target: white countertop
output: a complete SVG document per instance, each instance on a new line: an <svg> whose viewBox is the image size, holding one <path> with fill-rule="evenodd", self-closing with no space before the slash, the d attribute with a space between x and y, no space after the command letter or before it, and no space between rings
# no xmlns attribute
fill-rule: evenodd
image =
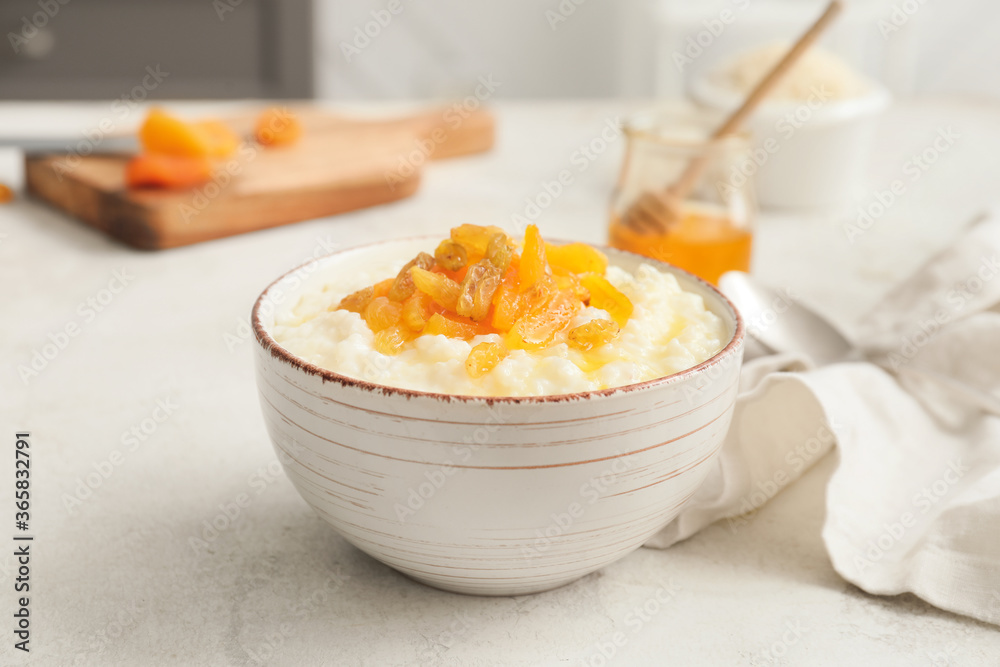
<svg viewBox="0 0 1000 667"><path fill-rule="evenodd" d="M22 199L0 208L0 272L3 288L2 438L11 461L15 429L32 431L32 664L272 665L712 665L759 664L996 665L1000 651L999 629L936 609L914 597L881 598L865 594L836 576L820 541L825 485L834 464L829 456L735 530L721 523L666 551L641 549L609 568L556 591L519 598L476 598L444 593L410 581L351 547L308 508L279 470L259 413L246 319L255 296L278 273L327 250L401 234L434 233L464 222L503 224L563 168L571 167L573 151L599 134L606 121L637 106L609 103L499 104L499 146L487 155L432 164L416 197L388 206L164 252L132 251L44 206ZM754 271L774 285L792 285L805 300L848 322L951 237L974 212L995 202L1000 130L998 108L969 102L937 101L896 107L884 120L869 180L872 193L899 177L907 160L930 144L939 128L952 126L960 137L856 244L850 244L838 216L763 216L758 230ZM606 204L620 158L620 140L585 169L539 219L546 236L604 241ZM25 655L12 649L13 546L0 548L0 664L25 664ZM70 322L81 330L26 386L16 369ZM8 462L0 478L0 505L12 524L13 468ZM0 181L20 183L19 157L8 149L0 152ZM86 299L101 299L117 271L125 273L127 285L96 312ZM92 107L54 107L47 114L67 121L95 112ZM191 544L214 519L229 526L200 545ZM4 123L25 111L9 105L0 109ZM239 500L244 504L232 522L219 517ZM68 508L66 493L90 496ZM4 527L0 539L9 546L13 528Z"/></svg>

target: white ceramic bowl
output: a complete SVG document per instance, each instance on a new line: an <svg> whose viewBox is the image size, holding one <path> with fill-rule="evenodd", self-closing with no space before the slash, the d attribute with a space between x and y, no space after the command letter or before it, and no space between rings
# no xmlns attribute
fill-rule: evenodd
<svg viewBox="0 0 1000 667"><path fill-rule="evenodd" d="M252 311L259 396L270 436L288 475L302 497L348 541L380 561L417 580L445 590L482 595L511 595L538 592L565 584L624 557L673 519L705 478L727 431L735 400L743 347L744 326L732 305L710 285L678 269L621 251L605 250L613 263L633 271L645 261L675 274L685 288L704 296L707 307L724 319L731 338L722 351L698 366L665 378L614 389L568 395L519 398L466 397L410 391L371 384L312 366L283 349L270 335L275 315L267 306L280 289L284 308L327 271L385 253L404 254L415 247L434 247L432 238L381 243L341 251L310 263L274 282L259 298Z"/></svg>
<svg viewBox="0 0 1000 667"><path fill-rule="evenodd" d="M807 101L764 101L746 124L754 139L756 154L745 170L754 178L759 205L767 209L834 210L845 207L859 196L879 116L889 105L891 98L887 89L872 81L870 91L862 97L840 100L822 100L819 95ZM715 111L729 113L742 102L742 97L732 92L720 90L705 77L692 79L689 95L699 104Z"/></svg>

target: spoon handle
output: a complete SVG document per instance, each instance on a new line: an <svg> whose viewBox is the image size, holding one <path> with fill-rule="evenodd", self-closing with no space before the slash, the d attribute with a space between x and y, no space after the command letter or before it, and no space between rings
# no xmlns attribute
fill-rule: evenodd
<svg viewBox="0 0 1000 667"><path fill-rule="evenodd" d="M831 0L825 10L810 27L759 82L736 110L711 135L712 140L718 140L737 131L787 73L828 27L843 9L842 0ZM690 162L680 177L668 190L676 200L683 200L693 188L701 176L707 164L708 156L703 154Z"/></svg>

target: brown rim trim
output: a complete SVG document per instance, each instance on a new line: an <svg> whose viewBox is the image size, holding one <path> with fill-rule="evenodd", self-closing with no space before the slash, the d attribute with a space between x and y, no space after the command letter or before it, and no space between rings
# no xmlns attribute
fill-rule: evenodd
<svg viewBox="0 0 1000 667"><path fill-rule="evenodd" d="M696 434L726 416L727 412L723 411L707 422L688 432L662 442L656 443L639 449L586 460L523 466L493 466L481 465L449 464L449 468L477 470L539 470L591 464L639 454L683 440ZM378 453L371 450L346 444L321 435L302 426L294 424L290 418L283 413L266 397L261 398L286 423L316 438L330 443L339 447L378 458L424 466L438 468L442 466L441 462L410 459ZM270 419L265 413L265 421Z"/></svg>
<svg viewBox="0 0 1000 667"><path fill-rule="evenodd" d="M676 383L722 362L728 357L734 355L743 343L745 335L744 321L735 306L715 287L706 281L674 265L626 251L602 246L593 246L608 254L634 256L658 268L677 273L715 294L729 310L736 322L732 337L722 350L699 364L674 374L639 383L599 390L566 394L515 397L511 396L478 396L418 391L377 384L343 375L314 365L294 355L279 345L264 328L260 319L260 308L269 292L288 276L311 265L343 253L352 252L392 242L431 240L438 238L430 235L379 241L345 248L301 264L283 274L268 285L256 300L251 312L251 322L257 343L273 357L322 380L348 387L390 396L397 395L408 399L427 398L447 402L498 404L533 404L566 402L609 397Z"/></svg>
<svg viewBox="0 0 1000 667"><path fill-rule="evenodd" d="M348 421L338 420L309 408L282 391L262 375L258 375L258 382L263 382L276 394L300 410L307 412L316 418L370 435L410 442L414 441L453 446L467 446L466 442L444 442L439 438L434 439L397 435L362 428ZM630 435L637 432L650 429L685 417L693 412L707 407L726 396L731 389L740 383L737 377L729 386L707 401L682 413L675 414L658 422L646 423L642 426L616 432L616 435ZM486 447L497 447L501 448L513 446L525 447L573 445L603 439L607 436L589 436L581 439L550 441L542 445L514 445L510 443L499 443L480 445ZM309 393L325 403L332 403L349 409L386 417L397 417L396 413L376 411L357 407L352 404ZM579 420L584 421L591 419L609 420L620 414L636 416L656 411L655 407L639 412L634 410L622 412L605 413ZM556 422L522 422L504 421L503 426L544 426L575 423L575 420L560 420ZM481 426L482 422L460 422L430 419L419 417L407 417L407 420L467 426ZM305 392L310 393L299 385L289 383ZM671 405L681 401L676 401L666 405Z"/></svg>

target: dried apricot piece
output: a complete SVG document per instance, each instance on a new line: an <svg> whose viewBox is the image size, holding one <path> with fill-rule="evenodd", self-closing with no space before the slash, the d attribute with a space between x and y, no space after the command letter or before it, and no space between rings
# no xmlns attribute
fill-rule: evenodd
<svg viewBox="0 0 1000 667"><path fill-rule="evenodd" d="M387 295L391 300L401 302L412 296L416 289L410 271L412 267L417 266L428 271L435 265L435 258L426 253L421 252L412 260L402 267L398 273Z"/></svg>
<svg viewBox="0 0 1000 667"><path fill-rule="evenodd" d="M544 310L526 315L517 321L507 336L507 345L511 348L534 350L541 349L550 343L558 332L567 326L581 304L573 295L562 291L555 296Z"/></svg>
<svg viewBox="0 0 1000 667"><path fill-rule="evenodd" d="M456 313L478 322L486 318L494 295L500 283L501 275L498 269L488 259L484 259L471 266L468 271L461 285L461 291L456 302Z"/></svg>
<svg viewBox="0 0 1000 667"><path fill-rule="evenodd" d="M396 324L400 321L402 313L402 305L385 297L376 297L369 303L364 312L364 318L372 332L378 332Z"/></svg>
<svg viewBox="0 0 1000 667"><path fill-rule="evenodd" d="M226 123L216 120L205 120L192 123L195 130L203 135L209 147L209 154L213 157L222 158L233 154L240 147L241 139Z"/></svg>
<svg viewBox="0 0 1000 667"><path fill-rule="evenodd" d="M469 224L464 224L451 229L450 237L453 242L460 244L472 253L481 256L485 256L490 240L497 234L504 234L503 230L498 227L492 226L481 226Z"/></svg>
<svg viewBox="0 0 1000 667"><path fill-rule="evenodd" d="M451 271L444 268L438 264L431 270L432 272L444 275L460 285L463 280L470 265L463 266L456 271Z"/></svg>
<svg viewBox="0 0 1000 667"><path fill-rule="evenodd" d="M255 123L254 136L258 143L267 146L289 145L298 141L302 134L302 126L295 113L288 109L274 107L267 109L260 114Z"/></svg>
<svg viewBox="0 0 1000 667"><path fill-rule="evenodd" d="M621 327L613 320L596 319L585 324L575 327L568 332L568 344L572 347L583 351L587 351L606 344L618 336Z"/></svg>
<svg viewBox="0 0 1000 667"><path fill-rule="evenodd" d="M374 297L374 288L371 286L367 286L345 297L341 300L336 308L338 310L344 310L362 314Z"/></svg>
<svg viewBox="0 0 1000 667"><path fill-rule="evenodd" d="M532 288L544 276L548 273L548 266L545 256L544 242L536 225L530 225L526 228L524 243L519 266L520 284L520 291L525 292Z"/></svg>
<svg viewBox="0 0 1000 667"><path fill-rule="evenodd" d="M426 335L443 335L452 338L457 338L470 339L480 333L474 325L456 321L439 313L434 313L428 320L426 325L422 333Z"/></svg>
<svg viewBox="0 0 1000 667"><path fill-rule="evenodd" d="M488 244L485 256L497 269L500 275L504 274L510 266L514 252L514 247L509 237L504 232L493 236Z"/></svg>
<svg viewBox="0 0 1000 667"><path fill-rule="evenodd" d="M474 346L466 360L465 365L468 374L473 378L480 378L494 368L507 356L509 352L506 347L498 343L492 342L483 342Z"/></svg>
<svg viewBox="0 0 1000 667"><path fill-rule="evenodd" d="M544 311L555 296L559 293L559 289L553 277L546 275L540 280L528 291L523 294L528 312L533 313Z"/></svg>
<svg viewBox="0 0 1000 667"><path fill-rule="evenodd" d="M394 283L393 277L379 282L373 285L373 297L386 297Z"/></svg>
<svg viewBox="0 0 1000 667"><path fill-rule="evenodd" d="M494 308L491 323L494 328L504 332L509 331L517 320L523 315L527 305L526 295L522 295L517 287L516 276L512 279L504 279L494 296L493 303Z"/></svg>
<svg viewBox="0 0 1000 667"><path fill-rule="evenodd" d="M633 311L633 305L626 295L621 292L604 277L593 273L588 273L581 277L582 284L591 293L590 306L607 311L619 326L624 327L631 316Z"/></svg>
<svg viewBox="0 0 1000 667"><path fill-rule="evenodd" d="M383 354L392 356L401 352L407 343L415 338L416 334L400 324L395 324L379 331L375 334L374 341L374 349Z"/></svg>
<svg viewBox="0 0 1000 667"><path fill-rule="evenodd" d="M574 273L568 272L564 269L558 269L553 268L553 276L555 283L559 290L572 292L580 301L585 302L590 299L590 293L582 284L578 276Z"/></svg>
<svg viewBox="0 0 1000 667"><path fill-rule="evenodd" d="M414 266L410 270L416 289L428 295L436 303L447 310L455 311L456 303L461 289L459 284L444 275Z"/></svg>
<svg viewBox="0 0 1000 667"><path fill-rule="evenodd" d="M211 160L206 157L194 157L159 154L142 154L132 158L126 165L125 182L129 188L153 187L171 189L184 189L199 186L212 180L213 168Z"/></svg>
<svg viewBox="0 0 1000 667"><path fill-rule="evenodd" d="M193 128L191 124L173 116L158 108L152 108L139 130L139 138L145 152L151 153L180 156L208 156L211 151L202 133Z"/></svg>
<svg viewBox="0 0 1000 667"><path fill-rule="evenodd" d="M608 260L604 253L584 243L573 243L562 245L557 245L545 243L545 252L547 260L554 271L558 267L573 273L586 273L590 272L604 275L608 265Z"/></svg>
<svg viewBox="0 0 1000 667"><path fill-rule="evenodd" d="M416 292L403 303L401 318L403 324L411 330L419 332L426 326L428 320L432 313L430 297L422 292Z"/></svg>
<svg viewBox="0 0 1000 667"><path fill-rule="evenodd" d="M439 244L434 254L434 258L439 266L449 271L457 271L465 266L468 262L468 254L464 246L451 240L446 239Z"/></svg>
<svg viewBox="0 0 1000 667"><path fill-rule="evenodd" d="M158 108L151 109L139 130L139 138L145 153L192 157L224 157L232 153L238 145L239 140L228 127L216 121L205 121L194 123L184 121Z"/></svg>

